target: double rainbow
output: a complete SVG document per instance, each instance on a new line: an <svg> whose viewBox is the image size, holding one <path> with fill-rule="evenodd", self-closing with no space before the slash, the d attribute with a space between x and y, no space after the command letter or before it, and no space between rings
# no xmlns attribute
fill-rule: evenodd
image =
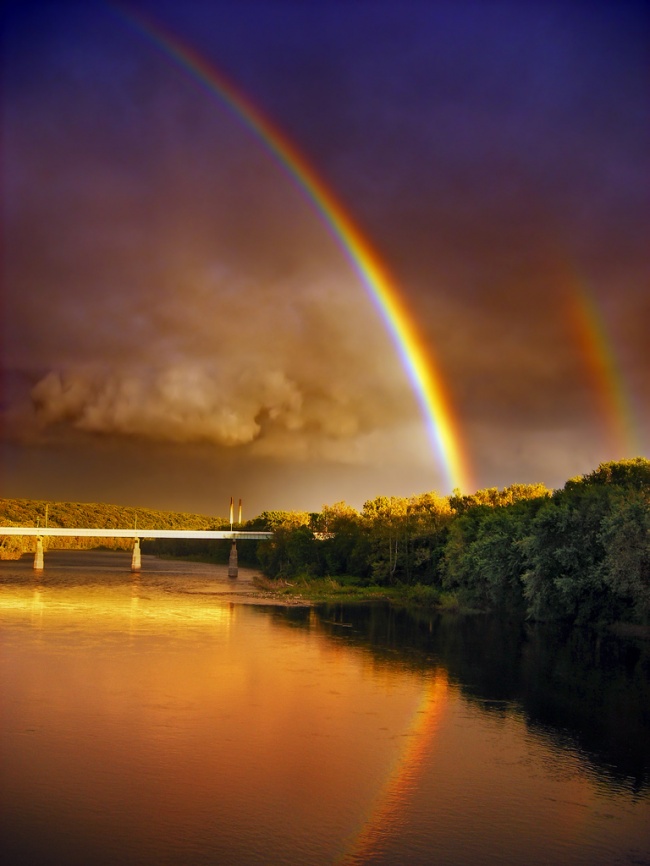
<svg viewBox="0 0 650 866"><path fill-rule="evenodd" d="M196 51L165 30L157 23L119 2L110 4L135 29L222 101L266 147L302 189L333 234L374 302L393 341L424 415L430 440L444 470L449 487L468 491L471 487L469 461L461 445L462 440L444 381L430 350L425 345L400 294L399 288L374 250L337 198L299 150L277 126L242 92L217 69Z"/></svg>

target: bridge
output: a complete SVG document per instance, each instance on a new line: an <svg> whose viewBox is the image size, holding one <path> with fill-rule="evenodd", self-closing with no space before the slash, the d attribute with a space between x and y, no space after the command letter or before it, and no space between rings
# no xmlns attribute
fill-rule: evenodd
<svg viewBox="0 0 650 866"><path fill-rule="evenodd" d="M194 530L95 528L24 527L14 526L0 528L0 536L34 536L36 540L36 548L34 562L34 569L43 570L44 564L43 537L63 537L132 538L134 542L131 567L131 571L141 571L140 539L166 538L211 540L216 539L232 539L228 570L228 576L236 579L238 572L236 541L241 540L264 540L272 537L273 533L269 531L209 530Z"/></svg>

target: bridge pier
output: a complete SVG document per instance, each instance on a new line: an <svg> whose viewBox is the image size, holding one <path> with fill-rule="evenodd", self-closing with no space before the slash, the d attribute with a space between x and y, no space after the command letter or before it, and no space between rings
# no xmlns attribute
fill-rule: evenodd
<svg viewBox="0 0 650 866"><path fill-rule="evenodd" d="M135 538L134 543L132 556L131 571L134 572L139 572L141 569L141 555L139 538Z"/></svg>
<svg viewBox="0 0 650 866"><path fill-rule="evenodd" d="M233 538L230 554L229 556L228 573L228 578L238 578L238 556L237 551L236 542Z"/></svg>
<svg viewBox="0 0 650 866"><path fill-rule="evenodd" d="M34 562L34 570L42 571L44 568L44 558L43 541L41 537L37 535L36 542L36 548Z"/></svg>

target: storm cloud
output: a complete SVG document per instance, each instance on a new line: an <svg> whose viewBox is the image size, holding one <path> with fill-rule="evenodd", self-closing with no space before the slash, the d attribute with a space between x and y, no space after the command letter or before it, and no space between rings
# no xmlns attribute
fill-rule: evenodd
<svg viewBox="0 0 650 866"><path fill-rule="evenodd" d="M55 462L70 443L99 461L107 443L122 443L148 465L163 448L167 467L191 452L246 473L241 459L253 459L256 485L271 466L303 466L291 489L317 506L320 488L340 467L368 467L368 474L347 486L365 493L413 492L445 485L445 474L398 350L346 252L293 176L225 101L107 3L55 4L27 2L3 11L4 123L3 435L14 453L35 449ZM638 4L474 3L389 4L134 3L225 74L303 151L388 265L415 326L431 352L458 419L459 438L480 486L539 480L551 485L613 456L598 382L568 313L576 291L588 294L602 319L602 342L624 390L642 447L647 447L648 344L646 337L649 125L643 70L647 61L647 15ZM26 463L11 459L2 470L9 490L19 496Z"/></svg>

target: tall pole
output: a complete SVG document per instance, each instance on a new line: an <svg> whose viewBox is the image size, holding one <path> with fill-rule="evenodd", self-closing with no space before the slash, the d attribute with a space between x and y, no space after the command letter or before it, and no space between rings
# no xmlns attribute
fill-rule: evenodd
<svg viewBox="0 0 650 866"><path fill-rule="evenodd" d="M239 501L238 516L238 523L241 527L242 521L242 501L240 497Z"/></svg>
<svg viewBox="0 0 650 866"><path fill-rule="evenodd" d="M234 503L233 498L231 495L230 502L230 511L229 515L230 525L231 533L233 529L234 515Z"/></svg>

